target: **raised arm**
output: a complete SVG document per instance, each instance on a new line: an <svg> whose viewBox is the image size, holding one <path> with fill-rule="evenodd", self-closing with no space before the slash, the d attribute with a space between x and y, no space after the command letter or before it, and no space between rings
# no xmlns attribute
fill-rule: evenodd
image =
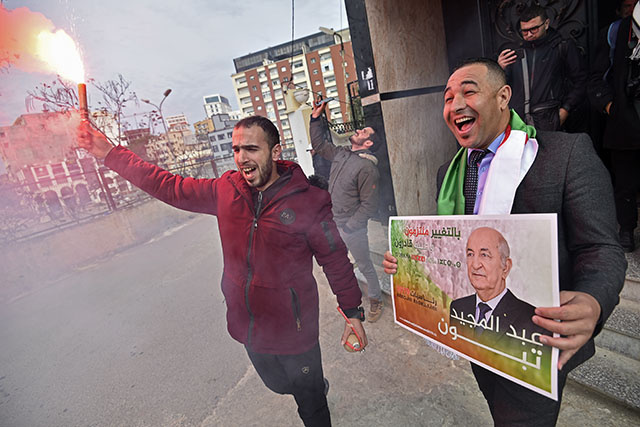
<svg viewBox="0 0 640 427"><path fill-rule="evenodd" d="M185 178L171 173L143 160L134 153L121 146L114 147L94 126L87 121L83 121L78 128L78 146L85 149L99 159L104 159L105 165L139 188L156 198L175 207L194 212L216 214L216 185L214 179L203 179Z"/></svg>
<svg viewBox="0 0 640 427"><path fill-rule="evenodd" d="M327 102L321 102L320 105L315 105L311 116L310 127L310 136L312 147L316 154L329 160L332 161L339 149L329 140L325 138L326 133L321 117L326 108Z"/></svg>

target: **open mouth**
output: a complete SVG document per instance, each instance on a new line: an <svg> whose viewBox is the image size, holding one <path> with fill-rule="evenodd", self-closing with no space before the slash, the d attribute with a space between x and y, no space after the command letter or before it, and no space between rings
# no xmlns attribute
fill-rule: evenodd
<svg viewBox="0 0 640 427"><path fill-rule="evenodd" d="M454 123L458 130L463 133L467 131L472 127L475 122L475 118L467 116L454 120Z"/></svg>
<svg viewBox="0 0 640 427"><path fill-rule="evenodd" d="M245 167L241 169L243 173L246 178L251 178L256 170L256 168L254 167Z"/></svg>

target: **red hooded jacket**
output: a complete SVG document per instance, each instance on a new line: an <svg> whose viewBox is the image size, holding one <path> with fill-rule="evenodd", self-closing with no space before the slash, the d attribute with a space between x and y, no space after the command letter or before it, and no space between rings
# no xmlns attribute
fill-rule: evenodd
<svg viewBox="0 0 640 427"><path fill-rule="evenodd" d="M293 162L277 161L279 175L291 174L291 178L262 206L261 193L255 210L251 189L238 171L229 171L218 179L203 179L185 178L175 175L144 161L127 149L117 146L106 156L105 165L154 197L180 209L217 216L224 258L222 288L227 306L227 324L230 335L254 352L276 354L298 354L308 351L319 341L319 304L317 286L312 273L312 256L321 265L342 310L357 308L361 302L361 293L345 248L332 217L329 193L310 185L299 166Z"/></svg>

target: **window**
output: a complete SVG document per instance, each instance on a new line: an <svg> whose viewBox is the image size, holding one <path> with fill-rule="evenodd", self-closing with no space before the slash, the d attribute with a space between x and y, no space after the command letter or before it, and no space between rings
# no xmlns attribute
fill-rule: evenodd
<svg viewBox="0 0 640 427"><path fill-rule="evenodd" d="M332 71L333 69L331 64L328 64L323 67L324 69L324 71Z"/></svg>
<svg viewBox="0 0 640 427"><path fill-rule="evenodd" d="M225 138L224 134L218 134L217 136L217 140L220 141L225 140Z"/></svg>
<svg viewBox="0 0 640 427"><path fill-rule="evenodd" d="M232 138L232 132L227 132L227 136L228 138Z"/></svg>
<svg viewBox="0 0 640 427"><path fill-rule="evenodd" d="M232 148L232 143L224 143L220 145L220 149L223 151L227 151L231 152Z"/></svg>
<svg viewBox="0 0 640 427"><path fill-rule="evenodd" d="M317 75L318 74L318 70L316 69L314 69L313 72L314 75Z"/></svg>
<svg viewBox="0 0 640 427"><path fill-rule="evenodd" d="M219 149L217 145L213 145L212 148L213 152L219 152Z"/></svg>
<svg viewBox="0 0 640 427"><path fill-rule="evenodd" d="M310 63L314 64L315 62L316 64L316 59L317 58L313 57L310 59Z"/></svg>
<svg viewBox="0 0 640 427"><path fill-rule="evenodd" d="M282 66L281 68L281 72L285 72L287 71L287 67L286 66Z"/></svg>
<svg viewBox="0 0 640 427"><path fill-rule="evenodd" d="M252 86L252 90L255 91L257 90L257 86L253 85L255 86Z"/></svg>
<svg viewBox="0 0 640 427"><path fill-rule="evenodd" d="M251 75L250 78L250 80L254 80L255 79L255 75Z"/></svg>
<svg viewBox="0 0 640 427"><path fill-rule="evenodd" d="M317 86L321 85L320 84L320 81L318 80L317 80L313 83Z"/></svg>
<svg viewBox="0 0 640 427"><path fill-rule="evenodd" d="M302 61L300 60L301 61L297 61L293 63L293 67L294 69L302 67L303 65Z"/></svg>
<svg viewBox="0 0 640 427"><path fill-rule="evenodd" d="M254 99L256 101L260 101L260 97L259 96L255 96Z"/></svg>
<svg viewBox="0 0 640 427"><path fill-rule="evenodd" d="M262 106L258 106L257 109L259 111L260 111L264 108Z"/></svg>

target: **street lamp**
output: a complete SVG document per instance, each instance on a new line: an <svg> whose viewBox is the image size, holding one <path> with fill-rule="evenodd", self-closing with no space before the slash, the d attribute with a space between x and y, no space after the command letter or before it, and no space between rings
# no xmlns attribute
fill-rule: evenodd
<svg viewBox="0 0 640 427"><path fill-rule="evenodd" d="M163 124L166 140L167 138L167 145L172 156L175 158L170 142L169 137L168 130L162 112L162 106L164 102L169 95L173 91L170 88L165 90L163 94L163 98L158 106L150 101L151 100L145 99L141 99L141 101L154 107L158 110L159 115Z"/></svg>
<svg viewBox="0 0 640 427"><path fill-rule="evenodd" d="M344 93L347 97L347 81L345 66L345 56L343 39L342 35L331 28L321 27L318 28L323 33L334 36L334 43L335 41L335 36L339 37L340 43L340 51L342 71L344 86ZM345 120L342 121L345 122ZM346 120L349 121L351 120Z"/></svg>

